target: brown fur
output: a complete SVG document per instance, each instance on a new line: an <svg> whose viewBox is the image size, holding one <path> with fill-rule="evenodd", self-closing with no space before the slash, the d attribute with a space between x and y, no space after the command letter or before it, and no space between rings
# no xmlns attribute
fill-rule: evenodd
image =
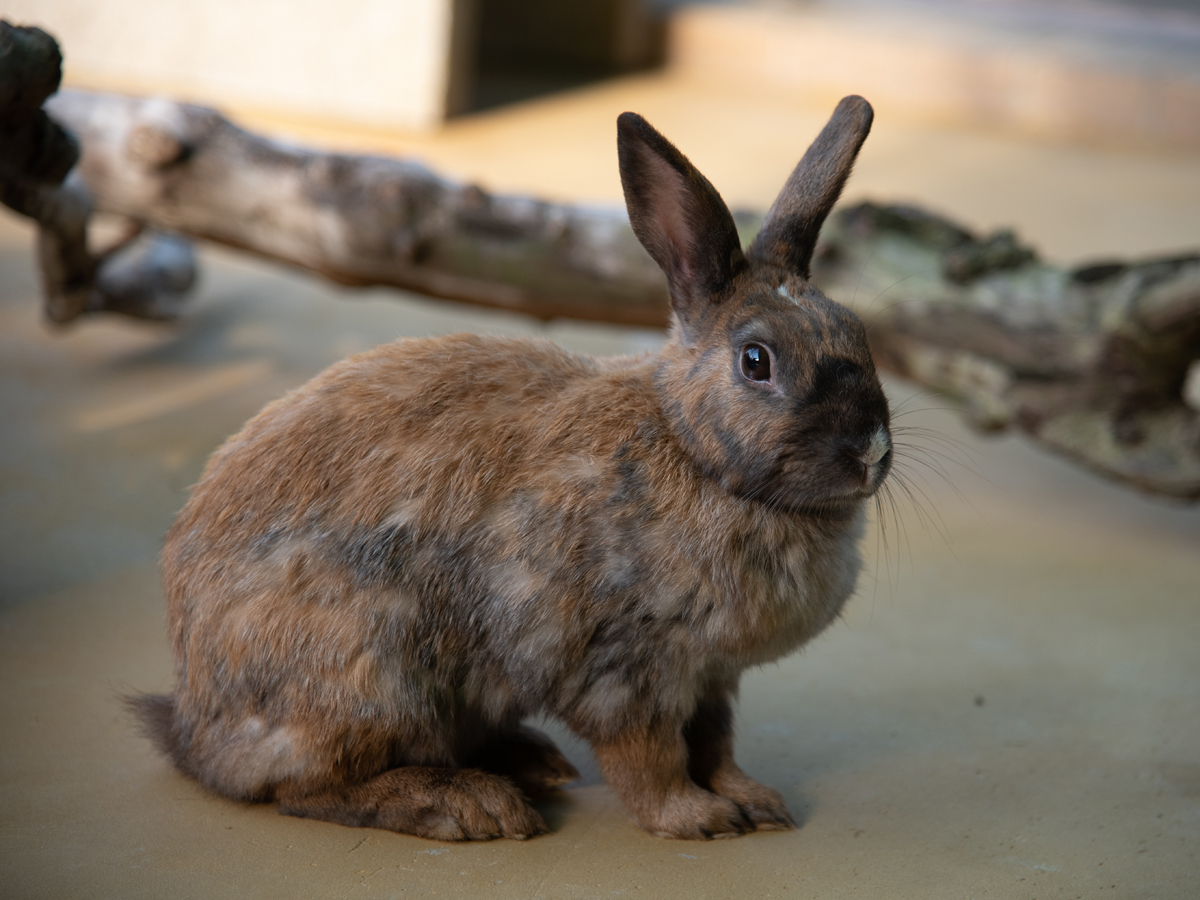
<svg viewBox="0 0 1200 900"><path fill-rule="evenodd" d="M618 121L621 167L633 228L669 276L677 322L657 356L601 360L570 354L546 342L464 336L396 342L341 362L260 413L217 451L166 539L163 565L178 683L173 696L134 700L148 729L179 768L226 797L279 801L281 812L444 839L526 837L545 828L524 795L564 783L578 774L548 738L519 724L535 712L555 715L591 743L606 777L642 826L662 836L705 838L793 824L778 792L754 782L734 764L731 701L742 670L783 656L827 627L854 588L863 502L888 474L887 411L859 320L820 294L795 267L813 248L790 246L785 222L770 220L746 260L726 208L710 184L644 120L627 113ZM799 239L811 243L846 177L871 118L864 100L848 97L798 169L776 206L810 224ZM756 383L739 369L748 342L770 348L773 381ZM807 195L805 165L816 171L816 189Z"/></svg>

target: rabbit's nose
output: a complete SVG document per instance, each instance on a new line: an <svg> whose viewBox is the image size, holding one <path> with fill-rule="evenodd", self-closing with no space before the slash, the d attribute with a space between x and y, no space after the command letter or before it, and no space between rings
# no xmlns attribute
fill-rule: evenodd
<svg viewBox="0 0 1200 900"><path fill-rule="evenodd" d="M886 429L880 425L873 434L866 450L860 454L860 458L864 464L870 467L876 466L883 458L891 448L890 439Z"/></svg>
<svg viewBox="0 0 1200 900"><path fill-rule="evenodd" d="M859 460L862 465L862 487L869 487L877 478L881 464L892 448L890 438L887 429L880 425L872 435L866 449L858 455Z"/></svg>

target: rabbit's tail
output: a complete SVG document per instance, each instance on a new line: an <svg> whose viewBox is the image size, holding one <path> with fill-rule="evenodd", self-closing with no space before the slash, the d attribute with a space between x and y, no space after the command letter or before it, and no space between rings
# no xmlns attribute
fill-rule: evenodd
<svg viewBox="0 0 1200 900"><path fill-rule="evenodd" d="M142 734L153 742L156 748L175 763L181 769L187 770L185 755L186 750L176 715L176 698L171 694L135 694L124 697L125 706L139 719Z"/></svg>

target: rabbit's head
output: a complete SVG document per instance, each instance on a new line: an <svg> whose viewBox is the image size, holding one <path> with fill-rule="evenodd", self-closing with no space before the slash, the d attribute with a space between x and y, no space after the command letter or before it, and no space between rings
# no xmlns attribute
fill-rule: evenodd
<svg viewBox="0 0 1200 900"><path fill-rule="evenodd" d="M809 281L811 260L821 225L838 197L872 122L872 108L861 97L846 97L794 170L750 246L743 252L731 214L712 184L668 141L637 114L625 113L618 119L618 151L625 197L634 232L667 276L673 312L672 330L654 379L673 431L694 463L730 491L780 509L837 515L848 514L882 485L892 461L888 406L873 364L863 323L853 312L829 300Z"/></svg>

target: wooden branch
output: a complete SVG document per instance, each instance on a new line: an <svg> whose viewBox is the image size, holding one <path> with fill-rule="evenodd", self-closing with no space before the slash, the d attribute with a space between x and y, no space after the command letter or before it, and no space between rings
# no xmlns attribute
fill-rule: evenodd
<svg viewBox="0 0 1200 900"><path fill-rule="evenodd" d="M315 272L344 284L396 286L444 298L518 311L546 319L559 316L638 325L662 325L668 318L664 279L632 235L622 210L549 203L526 197L492 195L475 186L455 184L410 161L309 151L249 134L205 107L111 95L63 92L49 102L51 115L80 139L83 151L77 174L96 208L159 229L218 242ZM1118 262L1071 270L1046 265L1006 231L981 240L954 223L918 209L864 205L836 213L826 228L816 262L816 279L832 296L857 308L869 323L879 364L963 401L970 421L984 430L1018 427L1046 446L1120 482L1163 496L1195 501L1200 492L1200 257ZM737 218L744 240L756 232L760 217L744 213Z"/></svg>
<svg viewBox="0 0 1200 900"><path fill-rule="evenodd" d="M491 195L475 186L452 183L413 161L313 152L242 131L210 108L162 101L65 90L47 104L53 117L80 138L84 150L79 169L98 210L123 215L154 227L220 243L303 268L345 285L389 285L444 298L513 310L548 319L560 316L659 327L667 320L665 280L631 233L623 209L553 204L525 197Z"/></svg>

